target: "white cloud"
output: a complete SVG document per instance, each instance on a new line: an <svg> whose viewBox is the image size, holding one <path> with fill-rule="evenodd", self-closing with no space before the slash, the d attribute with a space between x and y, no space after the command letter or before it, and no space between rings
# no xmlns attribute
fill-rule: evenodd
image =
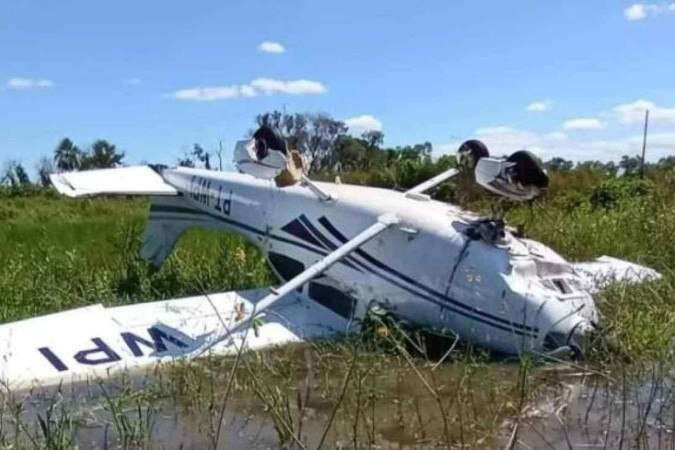
<svg viewBox="0 0 675 450"><path fill-rule="evenodd" d="M568 130L596 130L604 128L606 126L601 121L595 118L576 118L568 120L563 123L563 129Z"/></svg>
<svg viewBox="0 0 675 450"><path fill-rule="evenodd" d="M299 80L287 81L265 78L259 78L254 80L250 84L251 87L265 94L284 93L293 95L310 94L321 94L327 91L326 87L320 82L302 79Z"/></svg>
<svg viewBox="0 0 675 450"><path fill-rule="evenodd" d="M198 87L179 90L173 93L172 96L176 99L180 100L201 101L211 101L235 98L243 96L242 92L239 86L224 86L220 87L216 86L217 87Z"/></svg>
<svg viewBox="0 0 675 450"><path fill-rule="evenodd" d="M302 79L289 81L266 78L258 78L247 84L226 86L197 87L179 90L168 95L178 100L195 101L212 101L230 99L245 97L254 97L258 95L288 94L289 95L314 95L326 93L327 89L321 82Z"/></svg>
<svg viewBox="0 0 675 450"><path fill-rule="evenodd" d="M265 41L258 45L258 50L262 52L267 53L280 54L285 52L285 47L278 42L270 41Z"/></svg>
<svg viewBox="0 0 675 450"><path fill-rule="evenodd" d="M129 78L124 80L124 84L132 86L135 86L141 84L142 80L139 78Z"/></svg>
<svg viewBox="0 0 675 450"><path fill-rule="evenodd" d="M543 112L548 111L551 107L551 102L549 101L534 101L528 105L526 109L527 111L536 112Z"/></svg>
<svg viewBox="0 0 675 450"><path fill-rule="evenodd" d="M28 90L33 89L48 88L53 86L53 81L46 79L37 79L16 77L8 80L6 84L6 88L13 90Z"/></svg>
<svg viewBox="0 0 675 450"><path fill-rule="evenodd" d="M612 109L617 115L620 122L625 123L640 123L644 121L645 116L645 112L648 108L650 121L659 122L675 122L675 108L662 107L649 100L640 99L633 102L618 105Z"/></svg>
<svg viewBox="0 0 675 450"><path fill-rule="evenodd" d="M239 91L242 97L253 97L257 95L257 91L251 86L247 85L243 85L239 87Z"/></svg>
<svg viewBox="0 0 675 450"><path fill-rule="evenodd" d="M675 2L669 4L665 3L636 3L624 9L624 17L630 21L638 21L646 19L649 16L655 16L663 14L675 12Z"/></svg>
<svg viewBox="0 0 675 450"><path fill-rule="evenodd" d="M646 18L647 14L646 9L644 4L638 4L634 4L624 10L624 16L627 20L632 21L637 21Z"/></svg>
<svg viewBox="0 0 675 450"><path fill-rule="evenodd" d="M344 121L348 127L351 134L356 135L360 135L367 131L382 131L383 127L381 121L371 115L366 114L349 118Z"/></svg>
<svg viewBox="0 0 675 450"><path fill-rule="evenodd" d="M564 132L538 132L530 130L517 129L508 126L478 128L468 139L478 139L484 142L492 155L497 156L510 154L517 150L524 149L531 151L544 160L557 156L576 161L594 160L607 161L618 161L624 155L632 155L639 154L641 150L642 138L640 133L612 139L589 139L568 137ZM648 138L647 153L647 159L654 160L673 154L675 150L675 131L670 132L651 133ZM433 146L435 155L455 152L461 143L460 140Z"/></svg>

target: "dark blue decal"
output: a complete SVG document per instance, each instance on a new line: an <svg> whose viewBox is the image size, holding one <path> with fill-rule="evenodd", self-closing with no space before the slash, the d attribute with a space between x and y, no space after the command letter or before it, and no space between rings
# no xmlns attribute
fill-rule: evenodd
<svg viewBox="0 0 675 450"><path fill-rule="evenodd" d="M198 177L192 175L189 188L189 196L194 200L208 207L211 205L211 181L207 179Z"/></svg>
<svg viewBox="0 0 675 450"><path fill-rule="evenodd" d="M74 359L81 364L88 365L95 365L116 362L121 360L121 357L114 351L100 338L92 338L92 342L97 346L93 349L80 351L74 355ZM92 356L99 354L101 357L96 358Z"/></svg>
<svg viewBox="0 0 675 450"><path fill-rule="evenodd" d="M295 219L284 226L280 229L294 236L299 238L304 241L314 245L320 248L323 248L323 244L319 243L317 239L313 237L305 227L298 219Z"/></svg>
<svg viewBox="0 0 675 450"><path fill-rule="evenodd" d="M56 370L60 372L67 371L68 367L62 362L60 358L59 358L47 347L42 347L38 349L38 350Z"/></svg>
<svg viewBox="0 0 675 450"><path fill-rule="evenodd" d="M224 215L230 215L231 208L232 190L229 191L229 195L227 198L223 198L222 201L222 211Z"/></svg>
<svg viewBox="0 0 675 450"><path fill-rule="evenodd" d="M218 194L214 208L217 211L222 212L222 209L220 205L222 196L222 185L219 185L218 188Z"/></svg>
<svg viewBox="0 0 675 450"><path fill-rule="evenodd" d="M131 332L125 332L121 333L121 336L132 353L137 357L143 356L143 352L139 346L142 345L158 353L161 353L167 351L165 340L178 347L183 348L188 347L188 344L165 332L155 327L152 327L147 330L152 340L152 341L142 338Z"/></svg>

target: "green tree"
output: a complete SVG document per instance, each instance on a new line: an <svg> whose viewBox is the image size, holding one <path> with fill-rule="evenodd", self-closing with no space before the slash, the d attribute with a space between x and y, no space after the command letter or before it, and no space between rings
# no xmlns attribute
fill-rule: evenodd
<svg viewBox="0 0 675 450"><path fill-rule="evenodd" d="M177 161L177 166L193 168L200 166L208 170L211 170L211 154L207 151L199 144L195 143L190 151L185 150L183 157L179 157Z"/></svg>
<svg viewBox="0 0 675 450"><path fill-rule="evenodd" d="M666 157L660 158L656 165L657 168L663 170L671 170L675 169L675 155L671 155Z"/></svg>
<svg viewBox="0 0 675 450"><path fill-rule="evenodd" d="M638 173L641 162L641 157L636 155L636 156L631 157L627 155L624 155L618 165L620 168L624 170L624 175L626 176L633 175Z"/></svg>
<svg viewBox="0 0 675 450"><path fill-rule="evenodd" d="M17 184L16 176L14 172L14 168L15 162L13 161L4 162L4 166L1 174L0 181L0 185L4 185L12 187L15 187Z"/></svg>
<svg viewBox="0 0 675 450"><path fill-rule="evenodd" d="M97 140L92 145L89 151L81 156L81 160L80 169L84 170L91 169L113 168L121 165L122 161L125 156L124 152L119 152L115 146L106 140Z"/></svg>
<svg viewBox="0 0 675 450"><path fill-rule="evenodd" d="M553 171L562 172L568 172L572 170L574 166L574 161L567 160L561 157L555 157L544 163L544 167L549 170Z"/></svg>
<svg viewBox="0 0 675 450"><path fill-rule="evenodd" d="M369 130L362 133L361 137L367 144L369 148L373 149L378 148L382 145L384 138L383 132L375 130Z"/></svg>
<svg viewBox="0 0 675 450"><path fill-rule="evenodd" d="M54 172L54 168L51 160L46 157L42 157L37 166L37 170L40 183L43 187L46 187L52 184L50 180L49 175Z"/></svg>
<svg viewBox="0 0 675 450"><path fill-rule="evenodd" d="M81 165L82 153L78 147L68 138L63 138L54 151L54 162L58 171L70 171L79 170Z"/></svg>
<svg viewBox="0 0 675 450"><path fill-rule="evenodd" d="M14 169L16 177L16 179L19 185L28 185L30 184L30 180L28 175L21 163L17 163Z"/></svg>
<svg viewBox="0 0 675 450"><path fill-rule="evenodd" d="M365 163L368 156L368 147L364 140L355 138L351 136L345 135L337 144L335 152L336 164L336 168L342 171L349 171L362 170L366 168L366 164Z"/></svg>
<svg viewBox="0 0 675 450"><path fill-rule="evenodd" d="M7 185L13 188L17 188L22 186L26 186L30 184L30 180L28 175L21 163L11 160L5 163L2 171L2 175L0 178L0 185Z"/></svg>
<svg viewBox="0 0 675 450"><path fill-rule="evenodd" d="M431 142L425 142L423 143L410 146L398 147L386 150L388 154L388 161L396 160L401 161L407 160L410 161L430 161L433 148Z"/></svg>
<svg viewBox="0 0 675 450"><path fill-rule="evenodd" d="M210 157L210 153L204 150L201 144L195 143L192 150L191 154L195 161L199 161L203 166L206 170L211 170Z"/></svg>
<svg viewBox="0 0 675 450"><path fill-rule="evenodd" d="M348 128L343 122L335 119L324 113L312 114L289 114L276 111L272 112L259 115L256 119L258 126L267 125L274 129L279 135L285 139L289 148L299 150L308 160L310 165L309 172L315 172L334 167L337 162L335 152L338 142L346 133Z"/></svg>
<svg viewBox="0 0 675 450"><path fill-rule="evenodd" d="M186 152L183 157L179 157L177 161L177 166L182 167L194 168L195 167L195 163L192 157L191 153Z"/></svg>

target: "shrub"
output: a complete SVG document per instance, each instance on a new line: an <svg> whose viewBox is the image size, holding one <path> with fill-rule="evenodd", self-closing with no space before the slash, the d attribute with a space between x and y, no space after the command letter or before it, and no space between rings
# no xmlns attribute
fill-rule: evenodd
<svg viewBox="0 0 675 450"><path fill-rule="evenodd" d="M614 208L620 203L627 200L633 200L650 196L654 191L654 183L648 179L642 179L631 177L624 177L622 178L614 178L604 181L592 191L590 198L591 205L595 208L602 208L609 209Z"/></svg>

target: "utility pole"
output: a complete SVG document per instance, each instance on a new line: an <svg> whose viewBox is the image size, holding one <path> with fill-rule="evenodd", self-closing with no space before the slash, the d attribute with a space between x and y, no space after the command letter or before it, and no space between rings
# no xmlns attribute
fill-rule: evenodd
<svg viewBox="0 0 675 450"><path fill-rule="evenodd" d="M643 136L642 155L641 159L640 172L640 179L644 178L644 170L645 158L647 139L648 128L649 114L648 108L645 113L644 131Z"/></svg>
<svg viewBox="0 0 675 450"><path fill-rule="evenodd" d="M219 140L219 150L217 154L219 161L219 171L223 172L222 171L223 169L222 158L222 152L223 150L222 145L222 141Z"/></svg>

